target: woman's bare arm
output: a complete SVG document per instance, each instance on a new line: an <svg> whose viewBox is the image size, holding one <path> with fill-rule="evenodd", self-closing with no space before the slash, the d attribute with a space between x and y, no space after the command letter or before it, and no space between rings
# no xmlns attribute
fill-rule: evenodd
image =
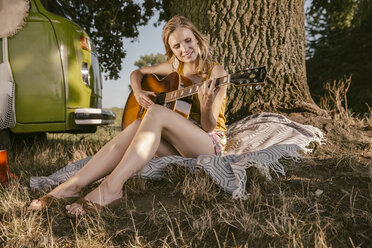
<svg viewBox="0 0 372 248"><path fill-rule="evenodd" d="M201 123L202 127L206 132L210 132L216 127L217 123L217 119L221 109L223 101L226 95L227 86L223 86L216 88L214 87L214 83L212 83L209 89L205 83L198 93L200 102L201 112ZM227 75L226 71L224 69L221 65L216 65L213 69L210 77L212 80Z"/></svg>
<svg viewBox="0 0 372 248"><path fill-rule="evenodd" d="M151 95L155 96L155 93L148 91L144 91L141 87L141 83L142 79L145 74L149 74L166 75L172 72L172 65L167 62L165 62L158 65L140 68L136 70L133 71L130 76L130 81L134 95L138 103L143 107L147 109L147 108L153 104L152 100L148 97Z"/></svg>

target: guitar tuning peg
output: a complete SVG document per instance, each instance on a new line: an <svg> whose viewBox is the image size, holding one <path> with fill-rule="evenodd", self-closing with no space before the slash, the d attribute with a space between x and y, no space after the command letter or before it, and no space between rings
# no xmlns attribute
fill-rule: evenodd
<svg viewBox="0 0 372 248"><path fill-rule="evenodd" d="M257 85L255 88L257 89L255 90L260 90L261 89L261 85Z"/></svg>
<svg viewBox="0 0 372 248"><path fill-rule="evenodd" d="M253 88L251 84L249 87L249 90L252 90Z"/></svg>

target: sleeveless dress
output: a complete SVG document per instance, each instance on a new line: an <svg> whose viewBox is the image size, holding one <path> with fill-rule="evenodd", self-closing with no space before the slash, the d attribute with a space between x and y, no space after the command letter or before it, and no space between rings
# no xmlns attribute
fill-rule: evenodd
<svg viewBox="0 0 372 248"><path fill-rule="evenodd" d="M212 140L215 148L215 155L221 156L223 151L225 148L227 140L225 133L226 129L225 123L226 119L224 115L225 109L226 107L227 97L225 97L222 103L221 109L217 119L217 123L216 127L213 131L208 133ZM191 109L190 111L189 120L202 129L200 121L201 121L200 103L197 93L193 97ZM177 71L180 75L183 75L183 63L181 62L178 66ZM218 63L214 63L209 71L207 76L202 80L204 81L209 79L213 68Z"/></svg>

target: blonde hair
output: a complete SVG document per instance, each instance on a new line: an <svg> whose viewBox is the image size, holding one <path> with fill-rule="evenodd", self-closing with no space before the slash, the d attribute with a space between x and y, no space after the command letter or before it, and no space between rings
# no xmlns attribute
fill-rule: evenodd
<svg viewBox="0 0 372 248"><path fill-rule="evenodd" d="M207 75L212 65L212 60L211 55L209 49L209 43L207 37L203 34L186 18L182 16L177 15L172 18L168 21L164 27L163 32L163 41L165 48L166 54L168 58L168 62L174 65L177 59L171 49L168 41L170 36L176 29L181 28L187 28L193 33L197 40L200 51L198 56L196 66L197 64L197 74L202 75Z"/></svg>

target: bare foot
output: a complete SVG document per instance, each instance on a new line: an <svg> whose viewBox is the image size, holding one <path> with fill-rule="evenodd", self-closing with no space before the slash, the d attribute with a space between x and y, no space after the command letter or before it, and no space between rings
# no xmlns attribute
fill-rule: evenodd
<svg viewBox="0 0 372 248"><path fill-rule="evenodd" d="M39 199L36 199L32 201L28 207L27 210L40 210L44 208L44 206L43 202Z"/></svg>

